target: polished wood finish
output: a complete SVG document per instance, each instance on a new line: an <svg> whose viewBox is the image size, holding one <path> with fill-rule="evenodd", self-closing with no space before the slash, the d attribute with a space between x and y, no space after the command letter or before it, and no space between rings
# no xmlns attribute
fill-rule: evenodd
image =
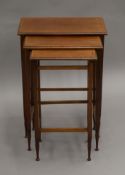
<svg viewBox="0 0 125 175"><path fill-rule="evenodd" d="M92 60L96 60L97 58L96 51L93 49L89 50L91 49L83 50L70 50L70 53L69 51L64 49L65 50L54 50L51 49L47 50L33 50L31 53L31 57L30 55L31 60L36 60L34 59L39 60L37 59L44 60L48 60L46 59L51 60L90 60L88 59Z"/></svg>
<svg viewBox="0 0 125 175"><path fill-rule="evenodd" d="M39 150L40 134L41 132L39 131L40 125L39 117L39 113L40 109L39 111L40 105L38 104L39 98L39 93L37 89L39 88L39 81L38 83L39 79L38 71L37 69L38 63L37 61L33 61L32 64L34 64L33 68L34 67L33 71L34 79L34 117L35 133L35 140L36 156L36 161L39 161L40 160L39 155Z"/></svg>
<svg viewBox="0 0 125 175"><path fill-rule="evenodd" d="M42 127L42 116L41 105L39 103L39 119L40 127ZM41 86L40 84L41 80L40 74L40 71L37 71L38 75L38 86L39 90ZM38 96L40 102L41 100L41 93L38 92ZM37 67L41 66L40 65L40 61L38 59L37 63ZM41 134L40 132L39 140L42 141L41 138Z"/></svg>
<svg viewBox="0 0 125 175"><path fill-rule="evenodd" d="M19 27L18 31L18 35L100 35L105 35L107 34L107 30L106 30L103 18L99 17L38 17L23 17L25 18L21 18Z"/></svg>
<svg viewBox="0 0 125 175"><path fill-rule="evenodd" d="M88 83L88 88L87 97L88 101L87 110L87 120L88 136L88 161L92 160L91 159L91 150L92 134L92 124L93 108L93 63L94 62L90 61L88 63L88 77L87 79L88 81L87 85Z"/></svg>
<svg viewBox="0 0 125 175"><path fill-rule="evenodd" d="M37 63L39 59L35 58L37 59L31 59L35 66L34 73L35 79L34 77L35 82L32 83L35 83L34 91L35 95L35 137L36 155L36 160L39 161L39 149L40 133L43 132L87 132L88 134L88 159L86 160L90 161L91 159L91 151L92 133L92 125L93 107L93 70L94 72L93 65L93 60L89 59L88 60L88 64L87 68L88 72L88 78L87 76L88 81L88 85L87 90L88 88L87 95L87 99L89 100L65 100L47 101L38 101L40 100L39 96L40 92L40 89L38 81L40 81L38 72L40 72L39 66ZM39 113L40 103L41 105L54 104L74 104L77 103L86 103L87 105L87 128L41 128L40 123ZM64 65L64 69L65 71L65 67Z"/></svg>
<svg viewBox="0 0 125 175"><path fill-rule="evenodd" d="M96 149L94 150L98 151L99 149L99 137L100 137L99 135L100 131L101 115L102 99L102 86L103 70L103 58L104 50L100 50L100 52L98 49L97 54L99 59L97 60L96 67L96 130L95 134L96 142ZM102 42L104 46L104 37L102 37Z"/></svg>
<svg viewBox="0 0 125 175"><path fill-rule="evenodd" d="M30 152L31 148L31 90L30 92L31 86L31 63L29 58L30 52L28 50L24 50L25 58L25 72L26 70L25 75L25 89L26 87L25 92L25 100L26 110L25 108L26 115L27 129L28 145L28 149Z"/></svg>
<svg viewBox="0 0 125 175"><path fill-rule="evenodd" d="M69 36L27 36L25 37L24 46L22 47L30 49L47 49L73 49L94 48L94 49L97 48L99 49L100 47L102 50L103 46L101 40L99 36L73 36L75 37Z"/></svg>
<svg viewBox="0 0 125 175"><path fill-rule="evenodd" d="M26 95L25 95L27 90L26 89L26 82L25 75L26 71L25 68L26 70L25 65L25 50L23 49L24 41L24 37L22 37L24 36L20 37L20 44L21 56L21 60L22 74L22 83L23 97L23 107L24 111L23 109L24 117L24 123L25 133L25 137L26 139L28 135L27 132L27 115L26 108L27 110L26 98L25 100Z"/></svg>
<svg viewBox="0 0 125 175"><path fill-rule="evenodd" d="M18 35L20 35L21 55L22 69L23 91L23 97L24 113L25 135L28 139L28 145L30 142L31 132L29 128L30 128L31 122L30 124L31 117L27 111L29 111L30 97L29 92L27 96L27 93L30 89L28 84L29 80L29 73L27 77L27 70L30 70L27 66L29 61L26 60L25 51L24 46L25 36L31 37L31 34L34 42L34 37L44 37L46 36L47 38L51 36L57 37L71 37L73 38L81 36L82 37L93 37L98 36L101 40L103 47L102 49L98 48L98 49L95 47L98 58L96 62L96 67L95 74L96 78L95 81L95 85L93 89L94 94L94 100L95 122L96 126L95 130L96 142L96 150L98 150L99 135L100 125L101 112L102 94L102 83L103 63L104 41L104 37L107 33L105 25L103 19L100 17L95 17L91 18L81 17L79 18L75 17L69 18L63 17L65 18L49 18L51 19L45 18L22 18L20 22L19 30L18 31ZM74 42L74 46L69 44L69 47L73 47L78 44ZM25 49L27 50L31 49L31 47L30 47ZM83 44L78 47L83 47ZM90 49L93 46L91 45ZM42 24L44 23L45 25ZM37 151L38 153L38 148Z"/></svg>
<svg viewBox="0 0 125 175"><path fill-rule="evenodd" d="M87 66L85 65L81 66L79 65L73 66L75 65L65 66L67 65L61 66L57 65L59 66L40 66L39 65L38 70L87 70Z"/></svg>
<svg viewBox="0 0 125 175"><path fill-rule="evenodd" d="M43 132L87 132L87 128L41 128L40 131Z"/></svg>
<svg viewBox="0 0 125 175"><path fill-rule="evenodd" d="M78 104L83 103L84 104L88 102L87 100L57 100L55 101L41 101L40 103L41 105L45 105L58 104Z"/></svg>
<svg viewBox="0 0 125 175"><path fill-rule="evenodd" d="M87 88L41 88L38 90L43 91L87 91L89 89Z"/></svg>

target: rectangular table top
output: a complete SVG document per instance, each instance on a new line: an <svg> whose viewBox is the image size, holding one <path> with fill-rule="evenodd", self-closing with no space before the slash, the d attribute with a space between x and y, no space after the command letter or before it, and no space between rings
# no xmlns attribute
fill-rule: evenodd
<svg viewBox="0 0 125 175"><path fill-rule="evenodd" d="M98 48L102 49L103 47L101 40L99 36L78 36L78 35L73 37L71 36L59 36L55 35L57 36L26 36L24 42L23 48L32 49L45 49L49 48L58 49L76 49L95 48L93 49Z"/></svg>
<svg viewBox="0 0 125 175"><path fill-rule="evenodd" d="M106 35L107 33L106 27L105 26L104 21L102 17L25 17L21 18L18 30L18 35Z"/></svg>
<svg viewBox="0 0 125 175"><path fill-rule="evenodd" d="M30 59L35 60L35 59L44 60L96 60L97 58L96 51L93 49L89 49L85 50L81 49L77 50L70 50L70 53L69 50L65 49L61 50L55 50L51 49L47 50L45 49L43 50L33 50L31 53Z"/></svg>

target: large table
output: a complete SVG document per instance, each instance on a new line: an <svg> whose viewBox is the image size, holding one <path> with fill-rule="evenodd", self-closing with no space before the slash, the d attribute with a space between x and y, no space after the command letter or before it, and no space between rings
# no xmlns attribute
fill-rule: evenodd
<svg viewBox="0 0 125 175"><path fill-rule="evenodd" d="M20 21L18 32L18 34L20 37L21 55L22 71L23 93L24 118L25 130L25 136L28 137L29 150L30 150L31 130L31 92L30 94L31 88L31 83L30 66L29 53L25 47L24 49L24 42L26 37L29 36L35 36L39 37L44 36L44 38L48 36L55 36L55 37L59 36L63 37L68 36L74 37L79 36L77 37L88 36L98 36L101 40L103 47L102 49L99 49L95 48L97 52L98 60L96 61L95 78L96 98L95 96L96 102L96 114L95 118L96 130L96 149L98 150L99 131L100 129L101 108L102 102L102 85L103 63L104 43L104 38L106 34L107 36L107 31L102 17L23 17Z"/></svg>

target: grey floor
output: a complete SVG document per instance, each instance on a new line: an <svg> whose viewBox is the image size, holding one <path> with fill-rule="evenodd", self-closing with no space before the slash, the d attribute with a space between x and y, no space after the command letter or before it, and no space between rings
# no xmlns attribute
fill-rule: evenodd
<svg viewBox="0 0 125 175"><path fill-rule="evenodd" d="M93 1L91 0L85 1L81 0L63 0L29 1L19 0L21 1L13 0L1 0L0 3L0 174L14 174L12 175L21 174L43 174L47 175L52 174L57 175L68 174L77 175L86 174L93 175L98 174L105 175L107 174L112 175L125 174L125 99L125 77L125 43L124 45L125 37L125 2L122 0L107 0L103 1L97 0ZM64 134L58 133L44 134L42 137L43 141L40 146L40 162L36 162L35 158L34 135L32 131L32 152L27 152L27 142L24 136L22 97L21 70L20 61L19 39L17 36L17 29L20 16L103 16L105 20L109 34L106 38L105 47L104 68L103 85L103 97L100 142L100 152L94 152L95 145L94 134L93 132L92 157L92 162L86 162L87 152L86 134ZM86 108L81 105L58 106L52 107L42 107L43 121L43 125L45 126L76 127L84 126L86 123ZM84 77L81 72L77 72L73 71L72 73L64 72L58 74L49 72L42 75L41 86L54 86L54 84L61 86L70 85L74 86L83 85ZM70 98L82 98L85 94L75 93L65 94L60 95L58 94L43 94L43 98L62 98L66 99Z"/></svg>

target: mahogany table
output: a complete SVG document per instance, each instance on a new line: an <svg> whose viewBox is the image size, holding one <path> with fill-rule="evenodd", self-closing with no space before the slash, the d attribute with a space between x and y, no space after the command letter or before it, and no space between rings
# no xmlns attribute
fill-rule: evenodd
<svg viewBox="0 0 125 175"><path fill-rule="evenodd" d="M21 18L18 31L18 35L20 36L21 54L22 71L23 93L24 118L25 130L25 136L28 137L29 150L30 150L31 130L31 103L30 105L31 98L30 87L31 89L30 80L31 82L30 71L30 66L29 53L24 46L24 41L26 36L45 36L73 36L71 37L82 36L96 36L100 37L101 41L102 41L103 47L102 49L96 49L97 53L98 59L96 63L95 80L96 78L96 116L95 120L96 124L96 150L98 150L99 131L100 129L101 108L102 100L102 84L103 64L104 42L104 38L107 33L103 18L99 17L27 17L23 17L25 18Z"/></svg>

